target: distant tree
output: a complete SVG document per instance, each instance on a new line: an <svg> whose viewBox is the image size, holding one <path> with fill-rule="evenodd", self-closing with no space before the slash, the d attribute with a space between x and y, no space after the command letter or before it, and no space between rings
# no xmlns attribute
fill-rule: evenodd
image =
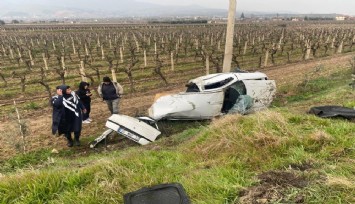
<svg viewBox="0 0 355 204"><path fill-rule="evenodd" d="M305 15L304 19L305 21L309 20L307 15L306 17Z"/></svg>
<svg viewBox="0 0 355 204"><path fill-rule="evenodd" d="M242 13L240 18L243 19L245 19L245 17L244 13Z"/></svg>
<svg viewBox="0 0 355 204"><path fill-rule="evenodd" d="M11 22L12 24L16 24L21 23L17 20L12 20Z"/></svg>
<svg viewBox="0 0 355 204"><path fill-rule="evenodd" d="M5 21L1 20L0 21L0 25L5 25Z"/></svg>

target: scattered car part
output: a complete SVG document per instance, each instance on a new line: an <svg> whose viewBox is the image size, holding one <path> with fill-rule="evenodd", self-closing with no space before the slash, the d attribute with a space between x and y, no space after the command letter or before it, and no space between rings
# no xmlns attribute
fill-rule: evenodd
<svg viewBox="0 0 355 204"><path fill-rule="evenodd" d="M92 142L91 141L90 147L93 148L99 143L105 139L114 131L121 135L126 137L142 145L148 144L156 139L161 133L155 121L148 117L140 117L136 118L125 115L118 114L114 114L110 117L109 117L106 123L107 130L101 135Z"/></svg>

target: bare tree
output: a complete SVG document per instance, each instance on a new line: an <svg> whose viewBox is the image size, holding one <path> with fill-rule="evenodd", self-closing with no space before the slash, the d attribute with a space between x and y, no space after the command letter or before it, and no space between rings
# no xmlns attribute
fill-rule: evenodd
<svg viewBox="0 0 355 204"><path fill-rule="evenodd" d="M3 74L1 70L1 69L0 69L0 78L4 81L4 87L7 87L7 80L5 79L5 76ZM2 65L0 62L0 66ZM0 67L0 68L2 68Z"/></svg>
<svg viewBox="0 0 355 204"><path fill-rule="evenodd" d="M127 75L130 83L130 86L131 92L135 92L133 76L133 69L135 66L139 61L136 54L136 46L133 46L132 42L130 40L129 43L130 59L127 65L124 70L124 71Z"/></svg>
<svg viewBox="0 0 355 204"><path fill-rule="evenodd" d="M51 98L52 96L50 87L47 81L46 75L45 71L43 67L40 67L40 71L41 77L38 83L42 85L42 87L43 85L48 95L48 96L49 101L48 99L49 104L47 105L51 106Z"/></svg>
<svg viewBox="0 0 355 204"><path fill-rule="evenodd" d="M4 87L7 87L7 81L2 73L0 71L0 77L4 82Z"/></svg>
<svg viewBox="0 0 355 204"><path fill-rule="evenodd" d="M351 85L353 90L355 90L355 56L351 58L350 63L352 71L352 81Z"/></svg>
<svg viewBox="0 0 355 204"><path fill-rule="evenodd" d="M154 71L155 73L159 75L162 80L163 80L166 85L168 85L168 83L166 79L161 71L161 69L163 66L163 62L159 57L159 55L158 52L155 56L155 61L156 65Z"/></svg>
<svg viewBox="0 0 355 204"><path fill-rule="evenodd" d="M59 67L54 67L55 70L57 74L58 74L62 81L62 84L65 84L65 77L67 73L66 74L66 69L64 65L62 64L63 58L64 57L57 56L58 66Z"/></svg>
<svg viewBox="0 0 355 204"><path fill-rule="evenodd" d="M21 92L23 93L25 92L26 84L26 77L28 74L28 72L27 71L22 73L20 73L13 71L12 73L12 77L15 78L19 78L21 82Z"/></svg>
<svg viewBox="0 0 355 204"><path fill-rule="evenodd" d="M95 73L98 81L100 81L101 77L100 76L100 71L99 67L92 66L92 64L90 60L88 59L91 58L87 55L86 55L83 62L84 62L84 65L88 65L90 69L94 70ZM91 81L93 84L95 80L90 76L86 75Z"/></svg>

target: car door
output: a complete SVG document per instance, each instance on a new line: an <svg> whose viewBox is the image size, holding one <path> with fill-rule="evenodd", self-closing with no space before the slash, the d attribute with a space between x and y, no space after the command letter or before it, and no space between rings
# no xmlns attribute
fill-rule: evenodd
<svg viewBox="0 0 355 204"><path fill-rule="evenodd" d="M256 110L264 108L269 106L273 100L274 97L276 93L276 84L274 80L243 80L244 85L245 83L246 90L246 94L252 97L253 99L253 107L252 105L253 110Z"/></svg>

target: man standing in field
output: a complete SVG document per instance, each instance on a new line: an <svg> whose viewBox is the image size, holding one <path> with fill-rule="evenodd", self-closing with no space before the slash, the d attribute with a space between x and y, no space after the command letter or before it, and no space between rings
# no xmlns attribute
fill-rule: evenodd
<svg viewBox="0 0 355 204"><path fill-rule="evenodd" d="M120 84L116 82L112 82L110 78L106 76L104 77L103 78L103 82L99 85L98 90L98 92L101 98L103 98L104 101L106 101L108 107L112 115L113 114L119 114L119 104L120 98L123 93L123 89L121 85Z"/></svg>

